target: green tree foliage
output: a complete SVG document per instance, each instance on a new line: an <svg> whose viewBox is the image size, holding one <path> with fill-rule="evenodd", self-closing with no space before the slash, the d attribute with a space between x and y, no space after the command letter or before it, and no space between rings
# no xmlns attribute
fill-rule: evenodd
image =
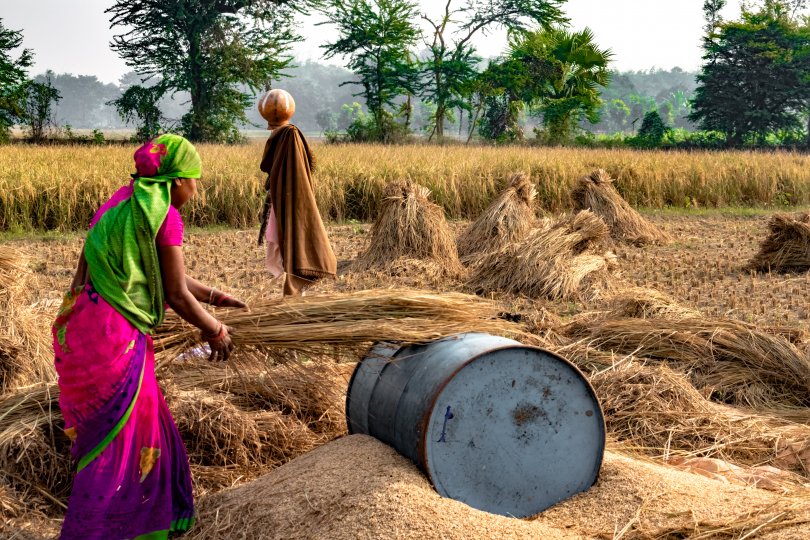
<svg viewBox="0 0 810 540"><path fill-rule="evenodd" d="M491 27L499 26L512 31L525 30L528 23L534 23L547 30L551 25L566 22L560 6L565 0L468 0L463 6L453 0L447 0L443 13L438 18L422 17L430 25L432 38L428 45L429 55L423 66L428 77L421 96L435 107L432 123L431 139L434 133L440 140L443 136L445 120L453 109L467 110L471 108L469 99L480 62L470 42L475 35L485 32ZM451 31L451 24L455 21L460 21L460 26Z"/></svg>
<svg viewBox="0 0 810 540"><path fill-rule="evenodd" d="M15 51L21 47L23 39L22 32L6 28L0 17L0 140L6 140L9 135L9 130L24 113L22 105L24 96L24 92L27 81L27 70L33 62L33 55L30 49L24 49L15 56Z"/></svg>
<svg viewBox="0 0 810 540"><path fill-rule="evenodd" d="M153 138L163 131L164 119L158 103L162 92L159 86L146 87L139 85L132 85L124 91L120 97L110 102L116 109L119 115L127 124L134 125L136 129L134 140L145 141Z"/></svg>
<svg viewBox="0 0 810 540"><path fill-rule="evenodd" d="M652 148L660 146L666 135L671 129L656 109L645 114L638 135L636 139L638 146Z"/></svg>
<svg viewBox="0 0 810 540"><path fill-rule="evenodd" d="M399 131L395 117L391 110L399 96L416 94L419 87L419 69L410 51L420 37L420 31L414 23L417 13L417 5L410 0L331 0L321 7L322 13L337 27L339 34L337 40L324 46L326 59L339 55L348 57L347 67L355 73L358 79L345 84L359 84L363 90L355 95L362 95L373 118L376 132L371 137L387 143L395 139Z"/></svg>
<svg viewBox="0 0 810 540"><path fill-rule="evenodd" d="M46 131L54 125L54 106L61 98L59 91L52 85L52 72L48 71L44 78L44 82L30 81L25 84L23 105L24 109L22 118L28 129L32 141L38 143L45 139Z"/></svg>
<svg viewBox="0 0 810 540"><path fill-rule="evenodd" d="M111 26L125 28L124 33L115 36L110 46L142 77L160 77L157 87L164 92L189 92L191 109L181 120L184 135L195 141L226 141L238 138L238 124L246 121L245 108L252 105L252 96L239 88L239 84L246 85L254 93L269 86L290 63L289 48L297 39L292 29L294 11L285 0L118 0L107 11L111 16Z"/></svg>
<svg viewBox="0 0 810 540"><path fill-rule="evenodd" d="M698 80L691 118L706 130L714 130L724 133L730 146L737 146L750 139L762 143L770 133L782 130L794 130L800 127L799 112L805 109L810 92L810 29L790 19L784 5L776 2L767 2L763 8L755 13L744 11L740 21L728 22L710 20L708 26L713 28L704 41L704 64Z"/></svg>
<svg viewBox="0 0 810 540"><path fill-rule="evenodd" d="M516 91L519 97L541 115L548 141L554 145L570 141L577 123L583 119L596 123L601 106L600 89L608 85L610 74L608 66L612 53L608 50L599 48L590 29L574 32L559 28L512 35L510 40L509 62L517 76L514 81Z"/></svg>

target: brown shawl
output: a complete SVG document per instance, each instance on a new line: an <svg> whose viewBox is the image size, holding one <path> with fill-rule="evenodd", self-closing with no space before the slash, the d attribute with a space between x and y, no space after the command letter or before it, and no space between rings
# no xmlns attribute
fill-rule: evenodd
<svg viewBox="0 0 810 540"><path fill-rule="evenodd" d="M268 213L271 206L275 212L279 230L279 242L285 271L290 275L311 281L336 275L336 258L332 249L316 203L312 182L313 156L304 136L296 126L289 124L276 128L266 144L260 168L268 175L265 186L267 195L262 211L259 244L264 240Z"/></svg>

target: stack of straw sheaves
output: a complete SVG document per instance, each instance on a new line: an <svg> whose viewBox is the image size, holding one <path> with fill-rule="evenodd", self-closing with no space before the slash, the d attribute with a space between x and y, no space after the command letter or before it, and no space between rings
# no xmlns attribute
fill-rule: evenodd
<svg viewBox="0 0 810 540"><path fill-rule="evenodd" d="M810 214L802 213L795 215L778 214L771 217L768 226L770 232L768 236L762 243L759 251L749 263L749 267L754 270L766 272L770 271L779 272L805 272L810 269Z"/></svg>
<svg viewBox="0 0 810 540"><path fill-rule="evenodd" d="M498 249L485 254L478 261L468 282L469 287L480 293L501 292L553 300L567 300L579 298L596 298L608 288L610 270L616 258L603 246L609 232L604 222L590 211L583 211L569 217L564 217L553 223L549 220L544 220L522 241L509 243Z"/></svg>
<svg viewBox="0 0 810 540"><path fill-rule="evenodd" d="M445 218L444 210L429 200L430 190L409 180L393 181L386 186L380 212L373 225L369 244L364 252L354 261L353 268L357 271L377 270L399 275L412 267L423 273L427 271L436 275L452 277L461 273L463 269L459 261L453 235Z"/></svg>

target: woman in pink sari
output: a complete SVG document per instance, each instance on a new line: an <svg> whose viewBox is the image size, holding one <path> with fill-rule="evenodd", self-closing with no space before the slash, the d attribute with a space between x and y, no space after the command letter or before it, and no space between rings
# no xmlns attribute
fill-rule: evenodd
<svg viewBox="0 0 810 540"><path fill-rule="evenodd" d="M196 194L196 181L201 175L201 161L192 144L177 135L164 135L142 146L135 154L136 173L132 182L115 193L94 216L72 285L53 326L55 365L59 376L60 404L77 469L61 534L62 539L146 540L168 538L169 534L186 532L192 525L194 517L190 470L184 446L156 381L151 331L162 322L166 303L183 318L200 329L212 352L212 359L227 359L233 347L226 327L202 308L201 302L242 309L246 305L186 276L182 251L183 223L178 210Z"/></svg>

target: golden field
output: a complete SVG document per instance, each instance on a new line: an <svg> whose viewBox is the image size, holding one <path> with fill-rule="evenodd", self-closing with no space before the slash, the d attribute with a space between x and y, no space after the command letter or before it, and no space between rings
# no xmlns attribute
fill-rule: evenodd
<svg viewBox="0 0 810 540"><path fill-rule="evenodd" d="M596 168L604 168L616 179L619 190L632 206L652 208L749 206L770 207L810 204L810 156L785 152L645 152L625 150L602 150L507 147L340 145L316 144L317 168L315 178L316 192L323 215L332 221L371 220L377 213L383 186L392 179L409 178L432 189L433 198L452 219L471 219L480 213L505 184L508 173L517 170L529 171L536 181L541 208L555 211L568 210L571 186L581 176ZM42 146L12 145L0 147L0 230L74 230L83 228L99 205L130 176L134 146ZM239 228L254 225L263 195L264 176L258 168L263 146L255 142L241 146L199 145L204 165L203 197L187 213L187 223L197 226L221 224Z"/></svg>

